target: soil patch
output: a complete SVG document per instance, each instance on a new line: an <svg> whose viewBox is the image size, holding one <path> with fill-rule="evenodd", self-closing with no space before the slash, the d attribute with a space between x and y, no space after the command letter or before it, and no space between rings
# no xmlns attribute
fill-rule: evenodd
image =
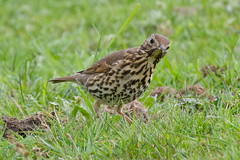
<svg viewBox="0 0 240 160"><path fill-rule="evenodd" d="M181 95L185 95L192 94L196 96L200 96L205 94L206 93L206 89L200 85L188 85L190 86L186 86L188 87L181 90Z"/></svg>
<svg viewBox="0 0 240 160"><path fill-rule="evenodd" d="M160 100L163 101L165 100L167 96L172 97L174 97L179 98L180 96L179 92L175 89L168 86L162 86L164 87L160 87L156 88L153 92L152 90L151 96L154 97L161 97Z"/></svg>
<svg viewBox="0 0 240 160"><path fill-rule="evenodd" d="M209 64L201 68L201 71L204 77L205 77L211 74L215 74L216 76L220 77L221 75L227 68L226 66L222 67L211 65L210 66Z"/></svg>
<svg viewBox="0 0 240 160"><path fill-rule="evenodd" d="M139 119L144 121L146 124L148 121L148 111L146 107L144 107L144 105L138 101L136 100L134 100L134 101L123 106L123 110L124 114L125 114L130 117L134 117L134 116ZM116 108L113 106L109 106L105 107L103 111L105 111L111 114L114 114Z"/></svg>
<svg viewBox="0 0 240 160"><path fill-rule="evenodd" d="M47 122L47 119L51 117L49 115L49 117L40 113L38 113L34 115L23 119L21 120L16 119L18 118L13 118L5 116L1 117L1 119L5 122L6 128L3 136L6 138L7 138L7 134L10 130L11 131L15 132L24 137L26 137L27 134L31 134L32 132L33 131L39 128L44 129L48 129L50 124L50 123ZM56 114L53 112L52 111L51 116L53 116Z"/></svg>

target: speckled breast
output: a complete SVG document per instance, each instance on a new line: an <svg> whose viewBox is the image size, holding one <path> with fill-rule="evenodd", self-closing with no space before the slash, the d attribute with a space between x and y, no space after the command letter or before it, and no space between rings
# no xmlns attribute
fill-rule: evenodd
<svg viewBox="0 0 240 160"><path fill-rule="evenodd" d="M149 63L149 59L143 58L145 59L136 59L135 63L131 63L126 60L121 61L115 65L119 67L114 67L107 73L101 73L97 75L93 76L88 79L87 85L87 89L91 95L102 101L102 103L109 104L129 103L137 98L146 90L149 85L152 78L153 69L155 67L153 63Z"/></svg>

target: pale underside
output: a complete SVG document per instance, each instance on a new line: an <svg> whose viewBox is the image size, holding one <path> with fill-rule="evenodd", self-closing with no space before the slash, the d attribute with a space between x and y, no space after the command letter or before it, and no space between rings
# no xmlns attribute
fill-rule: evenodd
<svg viewBox="0 0 240 160"><path fill-rule="evenodd" d="M159 56L160 51L156 51L150 58L147 54L139 54L137 52L130 54L126 54L131 57L128 57L122 58L109 65L108 67L112 67L107 72L97 73L90 75L86 80L84 85L91 95L95 97L101 104L114 105L118 105L128 103L134 100L140 96L146 90L150 83L152 78L152 74L156 65L156 56ZM75 80L82 84L78 79ZM80 74L84 74L81 71Z"/></svg>

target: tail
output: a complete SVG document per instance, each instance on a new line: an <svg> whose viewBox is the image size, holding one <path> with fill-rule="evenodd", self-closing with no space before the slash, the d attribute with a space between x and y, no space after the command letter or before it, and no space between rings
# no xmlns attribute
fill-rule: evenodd
<svg viewBox="0 0 240 160"><path fill-rule="evenodd" d="M73 76L69 76L57 78L49 80L49 82L55 83L68 82L76 82L77 75L71 75Z"/></svg>

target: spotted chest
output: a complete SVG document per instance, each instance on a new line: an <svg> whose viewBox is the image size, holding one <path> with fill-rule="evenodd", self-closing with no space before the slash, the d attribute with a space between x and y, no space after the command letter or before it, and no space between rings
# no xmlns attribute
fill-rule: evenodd
<svg viewBox="0 0 240 160"><path fill-rule="evenodd" d="M120 61L113 66L111 70L107 73L101 73L97 75L93 76L88 79L87 85L87 89L91 95L99 99L106 104L127 103L131 102L137 98L146 90L149 85L151 81L153 71L155 66L153 62L146 58L136 56L128 61L127 59Z"/></svg>

